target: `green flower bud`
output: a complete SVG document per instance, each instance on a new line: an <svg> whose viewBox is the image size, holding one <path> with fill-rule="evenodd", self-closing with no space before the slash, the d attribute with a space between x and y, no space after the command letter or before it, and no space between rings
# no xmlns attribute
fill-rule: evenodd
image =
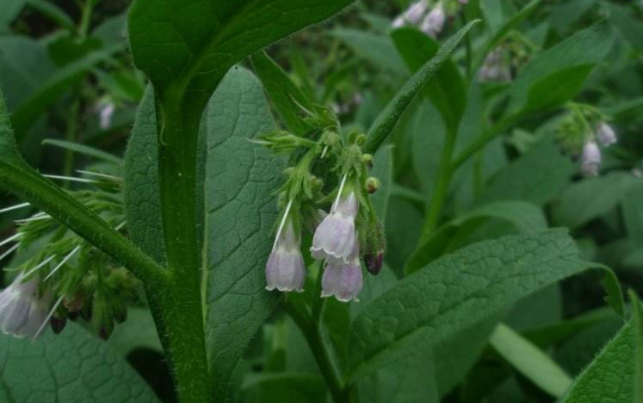
<svg viewBox="0 0 643 403"><path fill-rule="evenodd" d="M373 177L369 177L366 182L366 189L369 194L372 194L378 191L381 186L381 183L377 178Z"/></svg>

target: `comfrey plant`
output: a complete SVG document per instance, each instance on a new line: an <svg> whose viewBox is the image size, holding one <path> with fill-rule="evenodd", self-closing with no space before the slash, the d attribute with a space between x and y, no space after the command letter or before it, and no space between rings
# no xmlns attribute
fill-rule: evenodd
<svg viewBox="0 0 643 403"><path fill-rule="evenodd" d="M567 225L585 236L578 223L594 219L565 193L563 186L594 184L579 179L552 139L514 149L500 137L519 129L535 139L545 117L552 123L564 111L558 142L573 155L584 156L583 171L597 173L603 148L616 142L615 125L626 143L622 113L609 114L575 102L590 74L609 52L614 38L605 21L573 35L546 35L538 0L511 16L490 2L420 1L403 15L402 24L420 28L369 31L390 45L374 51L381 66L341 65L348 51L338 39L349 30L334 29L331 47L322 39L326 63L275 45L275 61L263 49L305 28L326 20L354 3L350 0L134 0L128 13L127 31L131 60L146 80L123 159L76 142L46 141L83 155L92 163L65 168L64 175L43 175L22 158L18 145L25 146L25 122L34 116L19 109L10 115L17 97L0 95L0 187L22 201L9 208L12 235L0 243L6 276L0 302L0 397L25 402L158 403L160 398L132 367L141 361L132 351L149 353L164 363L158 373L171 376L172 388L162 398L180 403L267 402L403 403L459 399L476 402L526 389L523 401L546 394L542 401L584 403L589 390L598 400L631 401L638 386L637 350L643 349L643 313L634 293L628 323L618 280L607 266L584 261L569 231L555 227ZM560 281L589 270L601 273L612 311L523 332L514 317L524 318L523 298L556 303L551 293ZM576 381L547 352L557 350L561 337L596 324L603 317L622 329ZM508 61L513 85L479 85L478 72L499 59L496 53L522 25L536 28L539 47ZM107 48L89 55L46 82L43 92L24 101L37 110L70 81L92 61L122 68ZM111 41L117 20L100 29L88 45ZM79 43L87 36L94 1L85 3ZM339 89L364 95L335 110ZM104 110L103 132L120 130L110 107ZM479 396L478 375L493 377L492 390ZM125 116L129 101L107 94ZM604 373L617 373L620 382L604 383ZM493 21L466 21L472 16L491 14ZM380 66L387 80L370 80ZM487 359L494 360L502 371L488 371ZM276 60L288 60L293 71L286 72ZM638 205L622 203L636 218ZM610 218L610 232L621 226ZM93 109L91 123L101 123ZM537 370L523 363L538 362Z"/></svg>

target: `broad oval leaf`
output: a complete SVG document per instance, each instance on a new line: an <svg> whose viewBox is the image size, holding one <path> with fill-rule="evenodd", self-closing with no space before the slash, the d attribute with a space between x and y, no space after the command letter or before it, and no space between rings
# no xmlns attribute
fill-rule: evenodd
<svg viewBox="0 0 643 403"><path fill-rule="evenodd" d="M528 235L506 237L499 240L480 242L436 261L402 281L364 308L353 323L349 347L351 354L349 380L353 380L405 355L412 354L417 343L433 344L508 307L520 299L548 285L584 270L586 266L578 259L578 251L574 242L564 230L551 230Z"/></svg>
<svg viewBox="0 0 643 403"><path fill-rule="evenodd" d="M0 335L0 366L2 370L0 385L0 401L15 403L44 402L128 403L158 403L159 401L151 389L118 353L74 323L69 323L63 333L57 337L50 332L34 343L28 340L17 339L10 336Z"/></svg>
<svg viewBox="0 0 643 403"><path fill-rule="evenodd" d="M592 67L603 61L613 43L613 36L607 24L601 23L581 31L553 47L545 51L530 62L520 73L512 87L509 112L532 111L542 107L551 107L558 106L574 97L582 87L581 77L586 78ZM557 90L556 95L541 105L542 99L535 94L543 95L546 84L551 91L551 83L556 80Z"/></svg>
<svg viewBox="0 0 643 403"><path fill-rule="evenodd" d="M207 137L207 157L205 179L205 259L204 266L207 271L207 311L206 334L212 371L215 382L215 401L224 401L228 380L250 340L278 303L278 295L265 290L265 264L273 243L273 230L277 215L275 192L282 180L283 160L274 157L268 150L247 141L258 135L274 129L274 123L260 83L250 72L234 68L224 80L206 109L202 123L202 131Z"/></svg>

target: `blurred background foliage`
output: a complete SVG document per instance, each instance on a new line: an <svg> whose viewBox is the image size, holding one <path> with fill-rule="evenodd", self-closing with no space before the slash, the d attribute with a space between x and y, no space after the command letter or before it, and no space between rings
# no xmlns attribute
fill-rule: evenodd
<svg viewBox="0 0 643 403"><path fill-rule="evenodd" d="M538 52L605 18L617 40L604 61L593 73L575 102L591 104L610 116L620 142L604 152L600 177L582 178L574 156L565 154L554 139L561 118L561 109L533 116L490 145L457 174L448 198L447 219L498 201L525 201L541 208L550 227L569 227L585 258L604 263L615 269L624 286L643 292L643 4L638 1L566 0L545 2L517 29ZM90 157L44 143L45 138L81 143L122 157L146 83L142 74L133 69L126 37L126 13L130 1L4 0L0 4L0 83L5 93L20 146L28 161L45 173L69 175L93 162ZM267 50L311 98L338 111L344 127L365 130L411 74L390 35L391 21L411 4L404 0L372 0L361 2L328 23L298 33ZM504 322L549 353L572 377L577 375L621 326L619 320L604 309L603 292L597 279L589 275L576 277L533 296L513 308ZM446 130L438 111L426 97L418 97L393 135L393 174L386 223L388 237L387 270L377 282L400 275L419 238L423 220L433 188ZM305 342L291 321L278 314L254 340L238 372L239 400L256 402L324 402L324 385ZM459 336L468 345L464 352L445 347L436 358L437 388L444 402L551 402L555 401L500 357L486 341L493 328L482 324L468 333L481 333L485 337ZM164 401L173 401L169 380L149 313L141 307L130 310L130 320L116 330L109 343L141 373ZM481 38L516 14L528 2L519 0L470 0L462 13L449 19L443 38L476 17L485 21L475 29L470 43L475 54ZM507 106L506 94L513 85L509 82L485 82L471 86L468 101L478 100L480 112L465 124L469 137L480 133L480 127L496 119ZM466 233L454 248L476 241L514 233L518 230L504 220L490 218ZM405 401L378 392L378 385L400 384L394 373L382 373L370 392L374 401ZM21 210L0 216L1 231L7 236L14 230L13 221L27 215ZM464 45L452 59L462 67L466 60ZM364 290L378 287L371 278ZM3 195L3 206L15 203ZM328 311L333 313L334 301L329 301Z"/></svg>

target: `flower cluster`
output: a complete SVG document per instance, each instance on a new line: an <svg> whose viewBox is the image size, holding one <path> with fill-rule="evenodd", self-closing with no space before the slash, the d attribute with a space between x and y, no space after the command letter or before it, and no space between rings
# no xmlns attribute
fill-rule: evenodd
<svg viewBox="0 0 643 403"><path fill-rule="evenodd" d="M406 25L414 26L418 28L423 32L431 37L436 38L443 30L448 17L457 14L460 5L467 4L468 0L442 0L436 1L431 7L428 0L419 0L412 5L392 22L392 28L399 28Z"/></svg>
<svg viewBox="0 0 643 403"><path fill-rule="evenodd" d="M383 229L377 218L369 196L377 190L380 182L376 179L367 175L372 164L372 156L362 153L361 146L365 136L353 131L342 137L337 121L330 113L330 119L318 119L322 126L308 134L307 138L294 139L295 135L288 133L264 135L258 142L274 150L286 148L276 146L285 142L293 145L292 152L294 163L286 172L288 178L280 193L283 209L273 248L266 265L267 291L302 292L306 283L307 271L304 256L301 251L305 228L311 228L312 242L309 256L323 264L321 279L321 297L333 297L342 302L356 300L363 284L362 258L371 273L377 274L383 265L384 245ZM322 208L330 205L328 212Z"/></svg>
<svg viewBox="0 0 643 403"><path fill-rule="evenodd" d="M517 31L511 31L503 41L503 42L487 55L483 64L478 72L478 79L482 82L508 82L512 81L513 71L518 71L529 62L533 54L537 52L538 46L529 39Z"/></svg>
<svg viewBox="0 0 643 403"><path fill-rule="evenodd" d="M595 108L589 105L571 103L567 106L568 112L558 129L558 135L565 149L575 155L580 155L580 171L585 176L598 176L602 160L602 154L601 147L606 148L618 143L618 139L615 131L611 125L606 122L610 119Z"/></svg>
<svg viewBox="0 0 643 403"><path fill-rule="evenodd" d="M0 331L14 336L35 339L50 325L55 333L60 333L68 321L81 318L91 323L96 332L103 338L109 337L116 322L124 322L127 312L127 306L136 296L139 286L138 281L125 269L116 265L104 254L89 244L45 213L37 213L27 218L16 220L17 228L16 234L1 243L0 247L14 244L1 256L0 260L7 259L16 252L23 263L6 270L10 273L17 273L11 284L0 293ZM116 176L103 172L89 171L79 171L83 177L70 177L47 175L52 179L79 182L96 188L70 192L78 200L121 232L125 228L124 212L122 202L122 180ZM5 213L31 208L28 202L0 210Z"/></svg>

